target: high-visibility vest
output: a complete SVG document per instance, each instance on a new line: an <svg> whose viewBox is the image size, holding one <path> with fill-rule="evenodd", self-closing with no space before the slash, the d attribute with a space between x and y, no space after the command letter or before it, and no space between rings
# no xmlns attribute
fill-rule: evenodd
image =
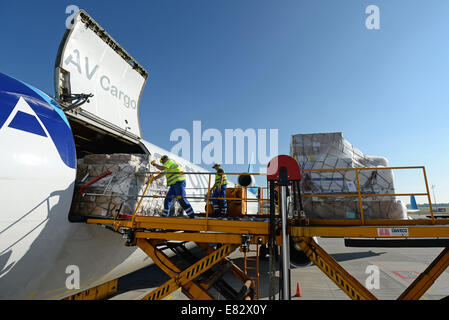
<svg viewBox="0 0 449 320"><path fill-rule="evenodd" d="M182 171L180 166L174 161L170 159L169 159L164 163L166 164L163 164L165 168L164 172L166 172L167 185L170 186L180 181L184 181L186 177L182 174L179 173Z"/></svg>
<svg viewBox="0 0 449 320"><path fill-rule="evenodd" d="M219 186L221 178L222 176L223 178L222 186L223 185L227 185L228 183L227 177L225 173L224 174L224 170L220 168L219 170L218 168L217 174L215 176L215 182L214 186ZM221 175L218 173L222 173Z"/></svg>

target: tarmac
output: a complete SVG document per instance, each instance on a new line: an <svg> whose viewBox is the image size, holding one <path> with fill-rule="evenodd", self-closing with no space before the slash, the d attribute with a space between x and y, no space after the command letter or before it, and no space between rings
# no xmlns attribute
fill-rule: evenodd
<svg viewBox="0 0 449 320"><path fill-rule="evenodd" d="M382 300L395 300L438 255L444 248L357 248L345 247L343 238L318 238L318 243L345 269L362 284L369 288L373 295ZM311 265L304 267L291 269L291 300L351 300L346 294L315 265ZM168 276L155 265L151 265L119 279L117 293L109 299L113 300L138 300L168 280ZM420 299L424 300L438 300L449 296L449 270L445 270L442 274ZM268 260L260 260L260 277L259 300L268 300ZM243 254L237 250L228 257L243 270ZM187 300L186 296L178 289L167 296L164 300ZM234 288L242 287L233 277L225 278ZM223 299L218 292L213 292L213 297L219 300ZM277 291L279 282L276 278L275 285Z"/></svg>

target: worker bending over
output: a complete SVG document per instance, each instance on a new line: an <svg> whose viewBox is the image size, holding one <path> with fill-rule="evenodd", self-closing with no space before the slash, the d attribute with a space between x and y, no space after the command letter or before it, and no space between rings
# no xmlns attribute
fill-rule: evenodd
<svg viewBox="0 0 449 320"><path fill-rule="evenodd" d="M212 190L212 194L213 200L212 200L214 207L214 214L219 215L226 218L227 212L227 203L226 199L221 199L219 200L215 198L226 198L226 190L228 182L227 177L224 171L217 162L213 167L217 172L215 176L215 183ZM219 202L221 205L221 213L219 210Z"/></svg>
<svg viewBox="0 0 449 320"><path fill-rule="evenodd" d="M188 216L190 218L194 218L194 212L192 207L187 199L185 198L186 194L185 190L186 184L185 177L182 173L181 167L173 160L169 159L167 155L163 155L159 161L163 164L158 166L154 160L150 163L162 172L153 179L156 180L166 175L167 185L169 188L164 203L164 210L161 216L168 217L170 209L174 200L176 196L182 196L178 200L181 206Z"/></svg>

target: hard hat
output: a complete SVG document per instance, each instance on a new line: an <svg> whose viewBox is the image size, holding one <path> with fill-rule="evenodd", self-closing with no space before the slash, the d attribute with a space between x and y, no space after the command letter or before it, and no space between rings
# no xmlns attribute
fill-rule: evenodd
<svg viewBox="0 0 449 320"><path fill-rule="evenodd" d="M212 168L214 168L218 166L220 166L220 164L219 163L215 163Z"/></svg>
<svg viewBox="0 0 449 320"><path fill-rule="evenodd" d="M162 163L164 159L168 158L168 156L167 155L163 155L160 159L160 163Z"/></svg>

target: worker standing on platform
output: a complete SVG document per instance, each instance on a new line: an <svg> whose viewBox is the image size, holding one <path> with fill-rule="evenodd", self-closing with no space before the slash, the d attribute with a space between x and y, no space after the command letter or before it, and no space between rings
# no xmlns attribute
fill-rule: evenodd
<svg viewBox="0 0 449 320"><path fill-rule="evenodd" d="M218 200L217 198L226 198L226 190L228 182L227 177L223 169L221 168L219 163L215 163L213 167L217 172L215 176L215 182L212 191L214 210L215 215L220 215L225 218L227 214L227 203L226 199L222 199ZM221 213L219 210L219 202L221 205Z"/></svg>
<svg viewBox="0 0 449 320"><path fill-rule="evenodd" d="M169 159L167 155L163 155L160 160L163 165L158 165L154 160L150 163L162 172L153 179L156 180L162 178L165 174L167 181L167 185L169 188L164 203L164 210L161 216L168 217L172 203L173 203L174 197L181 196L178 200L181 206L187 214L189 218L194 218L194 212L192 207L187 199L185 198L186 194L185 189L186 185L186 181L185 177L182 173L181 167L173 159Z"/></svg>

